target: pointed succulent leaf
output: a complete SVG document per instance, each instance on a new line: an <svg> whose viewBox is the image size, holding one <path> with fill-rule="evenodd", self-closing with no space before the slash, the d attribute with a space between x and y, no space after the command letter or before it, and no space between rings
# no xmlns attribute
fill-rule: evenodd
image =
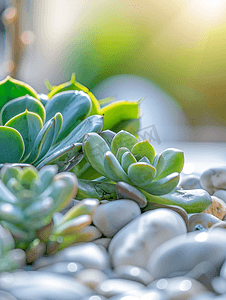
<svg viewBox="0 0 226 300"><path fill-rule="evenodd" d="M33 146L35 140L43 125L43 123L40 117L36 113L30 112L26 110L26 111L17 115L8 121L5 125L6 126L11 127L17 130L21 135L25 144L25 151L21 160L22 161L27 158L30 153Z"/></svg>
<svg viewBox="0 0 226 300"><path fill-rule="evenodd" d="M153 160L155 156L155 151L153 147L148 141L149 140L144 140L146 141L141 141L134 145L132 149L131 148L131 153L134 155L146 156L149 160L152 165Z"/></svg>
<svg viewBox="0 0 226 300"><path fill-rule="evenodd" d="M156 195L162 195L170 193L177 185L179 181L179 173L175 172L159 180L150 182L150 184L144 185L142 185L142 189L151 194Z"/></svg>
<svg viewBox="0 0 226 300"><path fill-rule="evenodd" d="M148 185L147 184L152 181L155 176L156 172L156 170L153 166L146 163L140 162L136 162L138 163L131 164L128 169L128 175L132 183L138 186Z"/></svg>
<svg viewBox="0 0 226 300"><path fill-rule="evenodd" d="M43 107L42 103L33 97L26 95L27 96L20 97L16 99L12 100L4 105L1 111L0 118L1 124L5 124L6 123L11 119L19 114L25 112L23 111L27 110L36 114L41 118L43 123L45 122L45 114L46 116L44 105Z"/></svg>
<svg viewBox="0 0 226 300"><path fill-rule="evenodd" d="M9 229L15 239L23 241L27 241L30 240L30 241L35 238L35 232L28 232L21 228L15 225L10 222L3 220L5 221L0 221L3 227Z"/></svg>
<svg viewBox="0 0 226 300"><path fill-rule="evenodd" d="M25 150L25 147L23 139L21 135L16 129L6 126L0 126L0 163L8 163L19 162L23 155Z"/></svg>
<svg viewBox="0 0 226 300"><path fill-rule="evenodd" d="M22 223L25 221L23 213L21 209L10 203L0 203L0 218L7 221L14 223Z"/></svg>
<svg viewBox="0 0 226 300"><path fill-rule="evenodd" d="M145 156L144 156L138 161L140 162L144 162L148 164L150 164L150 163L149 159Z"/></svg>
<svg viewBox="0 0 226 300"><path fill-rule="evenodd" d="M155 167L157 171L156 173L156 177L157 179L159 175L160 175L164 168L165 164L165 160L162 154L157 154L159 155L156 155L153 162L153 166Z"/></svg>
<svg viewBox="0 0 226 300"><path fill-rule="evenodd" d="M164 167L159 176L154 179L157 180L161 179L174 172L178 172L179 173L182 171L184 163L184 153L180 150L172 148L170 148L165 150L161 153L164 158L165 162Z"/></svg>
<svg viewBox="0 0 226 300"><path fill-rule="evenodd" d="M48 96L51 98L55 95L61 92L72 90L82 91L86 93L90 98L92 102L92 109L89 115L100 114L100 106L98 101L94 95L84 86L76 81L75 74L72 74L71 79L70 81L62 84L61 85L52 87L51 91Z"/></svg>
<svg viewBox="0 0 226 300"><path fill-rule="evenodd" d="M39 195L40 194L51 184L55 175L57 174L58 168L56 165L48 165L50 166L45 166L42 168L41 169L38 174L38 178L37 178L31 183L30 188L33 191Z"/></svg>
<svg viewBox="0 0 226 300"><path fill-rule="evenodd" d="M26 161L28 163L33 163L39 159L39 160L44 157L44 156L49 150L52 145L55 141L60 131L63 121L62 116L60 113L56 113L56 115L51 119L45 123L45 124L38 134L33 144L30 155Z"/></svg>
<svg viewBox="0 0 226 300"><path fill-rule="evenodd" d="M212 201L211 197L208 192L202 189L184 190L179 190L173 191L165 195L160 196L156 196L149 193L141 189L140 190L146 197L148 201L160 204L169 205L176 205L181 207L185 209L187 213L198 213L203 211L211 205Z"/></svg>
<svg viewBox="0 0 226 300"><path fill-rule="evenodd" d="M124 171L127 173L128 167L132 164L137 162L135 158L131 153L132 152L125 152L122 156L121 161L121 165Z"/></svg>
<svg viewBox="0 0 226 300"><path fill-rule="evenodd" d="M3 202L8 203L15 204L19 203L18 202L17 196L16 198L15 195L10 191L9 190L2 181L1 179L0 181L0 201Z"/></svg>
<svg viewBox="0 0 226 300"><path fill-rule="evenodd" d="M122 156L125 152L130 152L128 148L124 147L122 147L118 149L116 155L116 157L120 164L121 164L121 160Z"/></svg>
<svg viewBox="0 0 226 300"><path fill-rule="evenodd" d="M56 235L73 234L73 233L76 234L76 231L83 229L86 226L91 224L92 220L92 219L90 215L82 215L64 222L58 226L53 230L52 234Z"/></svg>
<svg viewBox="0 0 226 300"><path fill-rule="evenodd" d="M111 144L113 139L116 134L116 133L110 130L107 130L100 132L99 136L100 135L107 143L110 148L111 146Z"/></svg>
<svg viewBox="0 0 226 300"><path fill-rule="evenodd" d="M64 121L59 134L57 141L58 142L65 138L79 123L87 117L91 110L91 101L88 95L83 92L79 91L66 91L58 94L49 100L45 107L46 111L46 121L50 120L57 112L61 113Z"/></svg>
<svg viewBox="0 0 226 300"><path fill-rule="evenodd" d="M98 172L103 175L107 175L106 174L104 170L104 166L103 161L105 153L110 150L110 149L108 145L104 139L99 135L98 134L93 132L86 135L83 141L83 151L85 156L87 160L94 169Z"/></svg>
<svg viewBox="0 0 226 300"><path fill-rule="evenodd" d="M104 114L105 118L104 121L103 130L110 129L115 125L119 123L123 120L133 119L135 118L139 118L140 114L139 107L139 101L116 101L100 109L100 114Z"/></svg>
<svg viewBox="0 0 226 300"><path fill-rule="evenodd" d="M15 195L16 197L17 195L17 194L21 192L24 188L24 187L16 178L12 177L12 178L8 180L6 184L5 184L9 191Z"/></svg>
<svg viewBox="0 0 226 300"><path fill-rule="evenodd" d="M16 180L19 176L22 169L18 167L13 167L9 164L4 164L3 168L1 170L1 178L4 184L6 185L8 181L12 178L16 178Z"/></svg>
<svg viewBox="0 0 226 300"><path fill-rule="evenodd" d="M39 170L40 169L46 165L57 165L58 167L58 171L61 172L66 171L70 171L76 164L80 162L83 157L82 150L82 144L80 143L76 143L71 145L70 145L63 148L55 152L51 155L47 155L40 161L39 161L35 164L37 169Z"/></svg>
<svg viewBox="0 0 226 300"><path fill-rule="evenodd" d="M27 167L23 168L19 175L18 179L21 184L27 189L29 189L31 184L34 180L38 178L38 172L36 168L32 166Z"/></svg>
<svg viewBox="0 0 226 300"><path fill-rule="evenodd" d="M9 76L7 76L4 80L0 81L0 107L0 111L4 105L11 100L19 97L27 95L27 94L33 97L38 99L36 91L31 87L29 85L22 82L14 79Z"/></svg>
<svg viewBox="0 0 226 300"><path fill-rule="evenodd" d="M72 130L64 140L53 146L48 154L48 156L65 147L70 146L75 143L82 143L85 135L88 133L90 133L94 132L98 133L102 130L103 122L103 117L98 115L94 115L89 117L84 120Z"/></svg>
<svg viewBox="0 0 226 300"><path fill-rule="evenodd" d="M54 202L54 201L51 197L47 197L43 199L35 202L24 210L24 214L26 219L29 218L31 218L35 216L40 216L40 219L44 217L42 216L49 212L51 212L51 208Z"/></svg>
<svg viewBox="0 0 226 300"><path fill-rule="evenodd" d="M130 133L134 135L138 135L137 134L139 130L140 124L140 119L138 118L132 118L134 119L127 120L123 120L118 123L112 127L111 128L112 131L117 132L121 131L122 130L128 131Z"/></svg>
<svg viewBox="0 0 226 300"><path fill-rule="evenodd" d="M131 183L128 176L123 169L116 158L112 152L108 151L107 151L104 156L103 162L104 164L104 170L107 175L107 177L114 181L123 181L129 183Z"/></svg>
<svg viewBox="0 0 226 300"><path fill-rule="evenodd" d="M115 135L112 141L111 148L112 153L113 153L115 156L119 148L124 147L128 148L130 152L132 148L137 142L138 144L138 141L135 136L134 136L128 132L121 130L120 132Z"/></svg>

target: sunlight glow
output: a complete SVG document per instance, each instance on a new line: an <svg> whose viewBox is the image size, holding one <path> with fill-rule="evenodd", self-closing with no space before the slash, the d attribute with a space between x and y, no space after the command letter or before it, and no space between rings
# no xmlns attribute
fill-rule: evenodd
<svg viewBox="0 0 226 300"><path fill-rule="evenodd" d="M201 18L205 18L207 20L211 19L213 20L217 19L223 15L225 7L225 1L221 0L193 0L191 3L191 8L195 15L197 15Z"/></svg>

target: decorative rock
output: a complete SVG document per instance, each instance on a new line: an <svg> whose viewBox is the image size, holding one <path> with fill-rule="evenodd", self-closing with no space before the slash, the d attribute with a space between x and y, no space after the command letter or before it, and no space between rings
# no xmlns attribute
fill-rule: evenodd
<svg viewBox="0 0 226 300"><path fill-rule="evenodd" d="M134 290L134 291L121 294L108 298L111 300L169 300L163 292L159 290L154 290L146 289L147 288L139 290ZM176 299L171 299L174 300Z"/></svg>
<svg viewBox="0 0 226 300"><path fill-rule="evenodd" d="M59 263L55 263L48 266L43 267L38 269L38 271L43 272L50 272L57 273L65 275L70 275L72 276L84 269L84 268L80 263L70 262L57 262Z"/></svg>
<svg viewBox="0 0 226 300"><path fill-rule="evenodd" d="M222 222L220 222L215 224L210 228L208 232L210 232L216 229L223 228L221 229L226 229L226 222L224 221Z"/></svg>
<svg viewBox="0 0 226 300"><path fill-rule="evenodd" d="M86 269L81 271L75 275L75 279L79 282L83 284L88 286L93 289L94 288L98 285L104 281L108 279L105 273L104 274L101 270L95 269Z"/></svg>
<svg viewBox="0 0 226 300"><path fill-rule="evenodd" d="M153 252L150 257L147 263L147 269L154 278L157 279L167 277L183 276L193 269L196 265L203 261L208 261L212 263L215 267L219 267L226 258L226 231L223 229L217 229L209 233L205 232L198 233L193 232L173 238L164 243L157 248Z"/></svg>
<svg viewBox="0 0 226 300"><path fill-rule="evenodd" d="M93 268L103 270L109 267L110 265L109 257L107 251L104 252L103 249L101 249L96 245L93 243L83 243L85 244L71 246L57 253L54 257L54 261L57 262L78 262L82 264L85 268Z"/></svg>
<svg viewBox="0 0 226 300"><path fill-rule="evenodd" d="M116 200L106 204L102 204L98 206L95 213L93 217L93 223L105 236L110 237L114 236L116 232L117 232L127 224L133 220L141 214L139 206L135 201L121 199L123 200Z"/></svg>
<svg viewBox="0 0 226 300"><path fill-rule="evenodd" d="M110 279L106 280L97 286L96 286L95 290L97 293L102 295L108 298L116 295L122 293L128 292L145 288L145 287L143 284L136 282L124 279Z"/></svg>
<svg viewBox="0 0 226 300"><path fill-rule="evenodd" d="M226 189L226 167L220 167L216 168L212 168L207 170L201 175L200 180L201 186L206 190L212 195L215 191L219 190Z"/></svg>
<svg viewBox="0 0 226 300"><path fill-rule="evenodd" d="M132 186L124 182L117 182L116 185L117 190L117 194L118 198L132 199L132 200L136 201L141 208L146 206L147 205L147 201L146 198L139 190Z"/></svg>
<svg viewBox="0 0 226 300"><path fill-rule="evenodd" d="M220 219L222 221L226 214L226 203L222 200L215 196L211 196L212 202L212 203L209 207L209 208L204 211L203 212L203 213L207 213L212 215Z"/></svg>
<svg viewBox="0 0 226 300"><path fill-rule="evenodd" d="M8 293L3 291L0 291L0 299L3 300L17 300L17 299Z"/></svg>
<svg viewBox="0 0 226 300"><path fill-rule="evenodd" d="M153 279L153 278L149 272L142 268L136 266L128 265L122 265L118 267L116 267L114 271L117 278L132 280L139 282L145 285L146 285L152 281Z"/></svg>
<svg viewBox="0 0 226 300"><path fill-rule="evenodd" d="M226 190L216 190L218 191L214 192L213 196L217 197L224 201L226 204Z"/></svg>
<svg viewBox="0 0 226 300"><path fill-rule="evenodd" d="M107 298L101 295L95 295L97 294L94 295L85 297L80 300L107 300Z"/></svg>
<svg viewBox="0 0 226 300"><path fill-rule="evenodd" d="M127 225L114 236L108 248L110 253L113 265L115 267L122 265L135 265L146 269L147 260L151 253L162 243L178 235L186 233L187 231L185 223L179 214L169 209L158 209L146 212Z"/></svg>
<svg viewBox="0 0 226 300"><path fill-rule="evenodd" d="M163 291L167 295L168 299L175 299L179 300L190 299L195 296L205 293L207 290L201 283L196 280L193 279L188 277L177 277L173 278L162 278L151 283L146 287L156 289Z"/></svg>
<svg viewBox="0 0 226 300"><path fill-rule="evenodd" d="M202 188L200 182L200 177L197 175L190 175L183 178L179 184L179 186L186 190L194 189L198 189Z"/></svg>
<svg viewBox="0 0 226 300"><path fill-rule="evenodd" d="M99 246L100 245L106 248L107 249L111 241L111 238L102 238L98 239L92 242L95 244Z"/></svg>
<svg viewBox="0 0 226 300"><path fill-rule="evenodd" d="M214 224L222 222L221 220L214 216L208 213L197 213L190 216L187 226L189 232L197 230L203 230L211 228Z"/></svg>

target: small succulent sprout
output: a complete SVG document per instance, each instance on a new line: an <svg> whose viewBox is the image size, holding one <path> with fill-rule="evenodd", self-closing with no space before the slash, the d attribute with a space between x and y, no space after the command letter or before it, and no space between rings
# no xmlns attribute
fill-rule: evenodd
<svg viewBox="0 0 226 300"><path fill-rule="evenodd" d="M83 149L85 157L94 169L104 176L116 182L121 181L134 186L154 195L163 195L172 191L177 185L179 181L179 174L182 170L184 162L184 157L183 152L177 149L167 149L160 154L155 156L155 150L148 140L142 141L138 141L137 138L130 133L123 130L113 136L110 146L100 135L93 133L86 135L83 141Z"/></svg>
<svg viewBox="0 0 226 300"><path fill-rule="evenodd" d="M59 172L72 169L83 158L80 144L86 133L93 132L100 132L103 126L103 117L99 115L95 115L88 117L92 108L92 103L88 94L80 90L67 90L58 92L43 104L38 95L32 88L20 81L8 77L0 83L0 94L2 95L0 103L0 164L9 163L25 163L34 165L39 169L47 164L57 164L59 167Z"/></svg>
<svg viewBox="0 0 226 300"><path fill-rule="evenodd" d="M40 252L43 247L40 243L35 242L34 244L29 245L37 238L42 240L41 235L42 230L45 226L45 230L49 231L49 224L51 224L53 214L65 208L77 194L78 182L76 177L73 173L65 172L57 174L58 169L56 165L49 165L44 167L38 172L34 166L30 165L23 168L16 166L14 167L10 164L5 164L0 171L0 224L4 227L10 230L15 240L16 245L24 249L30 248L29 253L34 253L31 251L36 251Z"/></svg>
<svg viewBox="0 0 226 300"><path fill-rule="evenodd" d="M0 273L3 272L10 272L15 270L24 266L26 261L26 255L24 251L20 249L14 249L15 247L15 243L13 237L11 233L8 229L5 229L1 224L0 226Z"/></svg>

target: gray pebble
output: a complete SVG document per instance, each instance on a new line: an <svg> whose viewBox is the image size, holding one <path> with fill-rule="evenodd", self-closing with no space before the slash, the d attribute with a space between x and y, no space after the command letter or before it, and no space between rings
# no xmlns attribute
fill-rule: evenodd
<svg viewBox="0 0 226 300"><path fill-rule="evenodd" d="M198 189L202 188L200 182L200 177L197 175L191 175L184 177L181 181L179 185L181 187L186 190L194 189Z"/></svg>
<svg viewBox="0 0 226 300"><path fill-rule="evenodd" d="M92 242L95 244L99 246L100 245L106 248L107 250L111 240L111 238L98 238L100 239L96 239L96 240Z"/></svg>
<svg viewBox="0 0 226 300"><path fill-rule="evenodd" d="M118 267L116 267L114 271L117 278L132 280L139 282L145 285L149 284L153 279L153 278L150 273L146 270L140 267L129 265L122 265Z"/></svg>
<svg viewBox="0 0 226 300"><path fill-rule="evenodd" d="M188 224L187 223L188 232L194 231L197 230L203 230L211 228L214 224L219 223L223 223L223 221L222 221L216 217L208 213L196 213L189 217Z"/></svg>
<svg viewBox="0 0 226 300"><path fill-rule="evenodd" d="M169 299L163 292L158 290L148 289L144 288L146 289L136 290L134 290L134 291L121 294L108 298L111 300L169 300ZM176 300L175 298L174 300Z"/></svg>
<svg viewBox="0 0 226 300"><path fill-rule="evenodd" d="M226 189L226 167L218 167L216 168L211 168L207 170L201 175L200 180L201 186L212 195L212 194L218 190Z"/></svg>
<svg viewBox="0 0 226 300"><path fill-rule="evenodd" d="M38 271L43 272L50 272L62 274L66 275L70 275L72 276L84 269L84 268L80 263L76 262L58 262L38 269Z"/></svg>
<svg viewBox="0 0 226 300"><path fill-rule="evenodd" d="M104 281L108 279L108 278L104 272L100 270L96 269L84 269L86 270L81 270L81 271L75 274L75 279L79 282L93 289L94 288L98 285Z"/></svg>
<svg viewBox="0 0 226 300"><path fill-rule="evenodd" d="M127 224L133 220L141 214L139 206L135 201L124 199L112 201L106 204L102 204L98 206L95 213L94 212L93 221L94 224L105 236L110 237L114 236L116 232L117 232Z"/></svg>
<svg viewBox="0 0 226 300"><path fill-rule="evenodd" d="M212 196L215 196L219 198L225 202L226 204L226 190L218 190L212 194L214 195Z"/></svg>

